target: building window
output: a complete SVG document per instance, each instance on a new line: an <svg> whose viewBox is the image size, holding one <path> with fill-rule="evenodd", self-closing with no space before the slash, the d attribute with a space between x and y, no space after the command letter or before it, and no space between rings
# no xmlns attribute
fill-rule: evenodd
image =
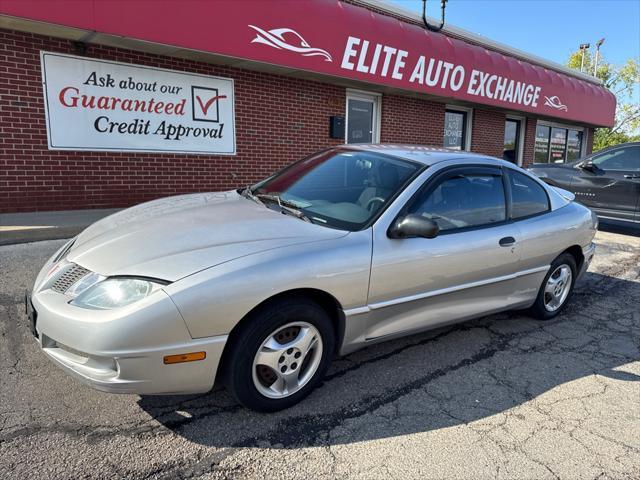
<svg viewBox="0 0 640 480"><path fill-rule="evenodd" d="M582 131L572 130L568 130L567 145L567 161L570 162L578 159L581 157L582 145L583 133Z"/></svg>
<svg viewBox="0 0 640 480"><path fill-rule="evenodd" d="M348 91L346 105L346 143L350 144L363 143L372 143L379 142L379 95Z"/></svg>
<svg viewBox="0 0 640 480"><path fill-rule="evenodd" d="M548 163L549 153L549 143L550 127L543 125L537 125L536 132L535 144L534 149L534 163Z"/></svg>
<svg viewBox="0 0 640 480"><path fill-rule="evenodd" d="M534 162L539 163L561 163L570 162L578 159L582 156L583 140L583 130L538 124L536 130L536 136L534 150Z"/></svg>
<svg viewBox="0 0 640 480"><path fill-rule="evenodd" d="M549 163L564 163L566 156L566 138L567 130L562 128L551 128L550 150L550 154Z"/></svg>
<svg viewBox="0 0 640 480"><path fill-rule="evenodd" d="M515 164L520 164L520 153L521 121L514 119L507 119L505 122L504 141L503 154L503 159L511 162Z"/></svg>
<svg viewBox="0 0 640 480"><path fill-rule="evenodd" d="M464 111L460 111L446 110L445 114L444 137L443 143L445 148L448 148L456 150L467 150L467 117L468 113Z"/></svg>

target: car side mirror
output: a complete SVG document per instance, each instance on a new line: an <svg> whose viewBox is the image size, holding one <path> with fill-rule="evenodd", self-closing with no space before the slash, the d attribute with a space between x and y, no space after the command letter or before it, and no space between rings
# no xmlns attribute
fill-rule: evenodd
<svg viewBox="0 0 640 480"><path fill-rule="evenodd" d="M436 222L428 218L415 214L409 214L395 220L388 232L388 237L398 239L415 237L434 238L438 235L440 228Z"/></svg>
<svg viewBox="0 0 640 480"><path fill-rule="evenodd" d="M602 170L596 165L590 161L589 161L582 163L580 166L580 168L594 174L600 173Z"/></svg>

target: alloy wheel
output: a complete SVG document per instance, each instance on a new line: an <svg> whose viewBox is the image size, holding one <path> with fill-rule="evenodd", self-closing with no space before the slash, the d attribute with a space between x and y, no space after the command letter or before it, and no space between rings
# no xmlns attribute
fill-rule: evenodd
<svg viewBox="0 0 640 480"><path fill-rule="evenodd" d="M252 369L253 383L257 390L266 397L275 399L286 398L303 388L313 377L317 371L322 359L323 347L322 338L317 328L308 322L293 322L280 327L269 335L259 348L254 358Z"/></svg>
<svg viewBox="0 0 640 480"><path fill-rule="evenodd" d="M572 271L569 265L565 264L562 264L555 269L548 279L544 291L544 301L545 309L550 312L555 312L564 304L570 292L572 283Z"/></svg>

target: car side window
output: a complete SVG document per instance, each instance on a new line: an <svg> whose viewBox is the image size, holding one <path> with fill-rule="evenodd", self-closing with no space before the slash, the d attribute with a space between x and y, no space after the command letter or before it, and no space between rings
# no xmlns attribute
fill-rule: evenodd
<svg viewBox="0 0 640 480"><path fill-rule="evenodd" d="M550 208L548 195L542 186L538 184L535 180L522 173L510 169L508 173L511 191L512 205L512 209L511 214L513 219L516 219L533 215L548 211Z"/></svg>
<svg viewBox="0 0 640 480"><path fill-rule="evenodd" d="M408 213L418 214L435 221L443 231L486 225L506 221L506 206L504 190L501 176L489 174L459 174L445 179L433 189L429 188L424 193L410 208Z"/></svg>
<svg viewBox="0 0 640 480"><path fill-rule="evenodd" d="M640 171L640 147L624 147L616 149L594 156L591 161L596 165L603 170L615 170L636 171Z"/></svg>

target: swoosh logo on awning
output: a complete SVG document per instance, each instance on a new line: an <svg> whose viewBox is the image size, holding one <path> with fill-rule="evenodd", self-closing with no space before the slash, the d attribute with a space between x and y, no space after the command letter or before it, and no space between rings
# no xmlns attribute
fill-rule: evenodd
<svg viewBox="0 0 640 480"><path fill-rule="evenodd" d="M545 105L558 110L567 111L568 109L567 105L562 104L558 96L554 96L550 97L545 96Z"/></svg>
<svg viewBox="0 0 640 480"><path fill-rule="evenodd" d="M320 56L324 57L326 61L332 62L332 56L325 50L318 48L311 47L307 41L295 30L288 28L280 28L268 30L264 30L254 25L247 25L257 32L257 36L250 43L261 43L277 49L282 49L297 53L303 56ZM285 39L286 35L290 40Z"/></svg>

